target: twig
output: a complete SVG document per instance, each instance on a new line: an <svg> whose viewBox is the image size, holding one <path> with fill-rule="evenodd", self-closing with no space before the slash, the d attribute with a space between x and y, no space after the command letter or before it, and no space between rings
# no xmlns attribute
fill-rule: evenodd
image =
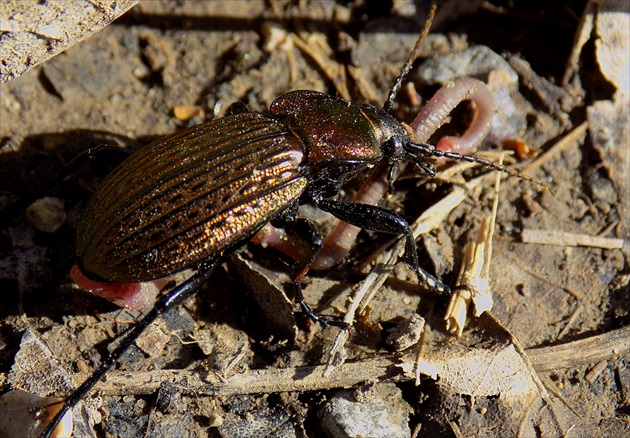
<svg viewBox="0 0 630 438"><path fill-rule="evenodd" d="M567 334L571 327L583 310L583 307L580 303L577 308L574 311L565 326L558 335L557 338L561 339Z"/></svg>
<svg viewBox="0 0 630 438"><path fill-rule="evenodd" d="M614 238L608 238L577 233L573 233L554 230L536 230L524 229L521 234L521 242L528 243L564 246L581 246L594 247L608 249L622 249L626 239Z"/></svg>
<svg viewBox="0 0 630 438"><path fill-rule="evenodd" d="M628 326L599 335L568 343L554 346L534 348L526 350L535 369L541 371L565 368L570 368L591 363L596 363L602 360L606 360L630 356L630 326Z"/></svg>
<svg viewBox="0 0 630 438"><path fill-rule="evenodd" d="M551 160L565 150L571 145L585 135L589 123L584 122L566 134L566 135L559 140L549 149L518 170L525 174L529 174ZM519 181L513 180L507 183L507 188L510 188Z"/></svg>
<svg viewBox="0 0 630 438"><path fill-rule="evenodd" d="M578 300L583 300L582 294L576 290L567 286L554 282L532 270L525 266L517 260L513 259L512 258L512 262L517 265L520 269L539 280L559 289L563 290Z"/></svg>
<svg viewBox="0 0 630 438"><path fill-rule="evenodd" d="M520 169L523 173L530 172L540 167L565 150L576 141L583 137L587 130L588 126L588 122L584 122L566 134L566 135L559 140L548 150L540 155L533 161L529 163L521 169Z"/></svg>
<svg viewBox="0 0 630 438"><path fill-rule="evenodd" d="M324 377L327 365L287 368L273 368L252 370L226 377L205 371L189 370L159 370L131 373L113 372L109 374L107 380L98 386L98 390L105 394L149 394L157 391L163 381L168 380L179 386L182 393L190 393L212 395L224 395L305 391L351 387L366 381L407 381L413 379L413 361L416 356L382 355L358 362L347 362L336 367Z"/></svg>
<svg viewBox="0 0 630 438"><path fill-rule="evenodd" d="M326 50L316 46L312 42L306 41L294 34L290 34L292 43L300 50L308 56L311 57L324 73L333 83L337 91L342 98L346 100L352 100L346 84L346 77L345 70L342 66L331 59L325 52L332 51L323 37L318 39L318 43L322 46L326 46Z"/></svg>
<svg viewBox="0 0 630 438"><path fill-rule="evenodd" d="M384 283L390 274L388 267L393 265L397 261L404 249L404 240L401 239L393 248L383 254L382 260L368 275L354 294L344 320L347 324L351 324L360 305L363 310L374 295ZM460 187L455 187L452 192L423 213L411 228L415 238L421 234L429 232L438 227L450 212L466 198L465 190ZM348 332L341 331L334 342L329 354L329 367L337 365L344 360L342 350L348 338Z"/></svg>
<svg viewBox="0 0 630 438"><path fill-rule="evenodd" d="M557 385L553 383L553 381L547 376L544 375L540 378L545 386L549 391L552 394L577 417L585 424L589 424L587 420L575 409L572 405L562 394L558 389Z"/></svg>
<svg viewBox="0 0 630 438"><path fill-rule="evenodd" d="M490 311L493 305L492 293L490 289L489 272L492 255L492 242L496 221L500 188L500 173L496 171L495 182L495 193L491 215L483 217L475 240L468 243L464 251L464 255L456 284L463 287L453 293L444 318L446 322L446 330L458 337L462 336L471 302L474 304L476 317L486 311ZM503 155L498 163L503 164Z"/></svg>
<svg viewBox="0 0 630 438"><path fill-rule="evenodd" d="M326 365L288 368L281 369L275 368L252 370L222 378L206 371L186 370L160 370L144 372L110 372L106 381L96 386L98 390L107 395L148 394L158 390L162 382L168 380L179 386L182 393L191 393L211 395L222 395L306 391L351 387L366 381L409 381L415 379L414 369L417 358L415 352L401 356L389 354L375 356L361 361L345 363L333 368L325 377ZM630 326L597 336L556 346L536 348L525 350L534 368L538 372L572 367L630 355ZM431 369L438 375L446 364L428 356L423 363L424 370ZM85 375L77 376L80 381Z"/></svg>

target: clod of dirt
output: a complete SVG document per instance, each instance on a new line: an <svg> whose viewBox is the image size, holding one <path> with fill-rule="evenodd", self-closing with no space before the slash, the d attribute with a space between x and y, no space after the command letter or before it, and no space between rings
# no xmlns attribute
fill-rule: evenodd
<svg viewBox="0 0 630 438"><path fill-rule="evenodd" d="M386 343L391 346L397 351L402 351L416 344L420 340L425 324L425 319L417 314L412 314L410 318L402 321L393 328L389 330L389 334L386 339Z"/></svg>

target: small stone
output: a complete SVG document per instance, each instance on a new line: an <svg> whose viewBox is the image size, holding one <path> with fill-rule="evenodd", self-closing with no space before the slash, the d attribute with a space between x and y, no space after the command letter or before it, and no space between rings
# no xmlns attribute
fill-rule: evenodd
<svg viewBox="0 0 630 438"><path fill-rule="evenodd" d="M338 438L343 437L356 437L360 436L376 438L387 438L408 437L412 435L408 424L410 408L406 401L402 398L402 392L395 385L375 385L375 393L373 397L362 403L355 400L355 391L345 390L336 393L320 412L321 426L326 436Z"/></svg>
<svg viewBox="0 0 630 438"><path fill-rule="evenodd" d="M200 107L189 105L178 105L173 108L173 115L178 119L183 121L187 121L197 116L201 116L203 112Z"/></svg>
<svg viewBox="0 0 630 438"><path fill-rule="evenodd" d="M227 373L236 366L247 366L248 359L245 353L250 351L249 340L248 336L241 330L239 330L227 324L215 324L194 331L191 335L198 345L204 355L209 356L209 364L213 370L221 374Z"/></svg>
<svg viewBox="0 0 630 438"><path fill-rule="evenodd" d="M64 208L64 204L61 199L50 197L44 197L33 202L26 210L26 215L30 222L39 230L46 233L55 233L65 222L67 217Z"/></svg>
<svg viewBox="0 0 630 438"><path fill-rule="evenodd" d="M155 323L149 326L140 336L136 341L136 345L146 354L151 357L156 357L162 354L165 347L171 339L171 335L163 320L160 319Z"/></svg>
<svg viewBox="0 0 630 438"><path fill-rule="evenodd" d="M471 47L459 52L444 54L434 59L427 60L418 70L415 74L428 84L443 84L456 78L469 76L479 78L485 78L492 72L503 71L502 81L504 85L516 88L518 85L518 75L504 58L487 47L479 45Z"/></svg>

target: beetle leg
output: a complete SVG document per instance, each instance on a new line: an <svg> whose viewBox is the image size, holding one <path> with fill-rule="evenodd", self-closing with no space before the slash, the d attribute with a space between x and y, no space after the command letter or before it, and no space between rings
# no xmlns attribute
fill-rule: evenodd
<svg viewBox="0 0 630 438"><path fill-rule="evenodd" d="M101 364L92 373L65 401L63 406L41 435L41 437L49 437L68 410L73 408L102 378L106 373L120 358L132 344L136 341L143 331L161 315L174 308L188 298L194 295L199 288L211 275L218 264L220 257L215 256L199 264L197 271L194 275L172 290L165 296L157 301L151 311L144 316L120 341L117 347L107 355Z"/></svg>
<svg viewBox="0 0 630 438"><path fill-rule="evenodd" d="M46 181L38 186L35 190L25 196L20 198L17 202L5 208L0 211L0 228L5 226L27 209L27 207L50 191L51 187L57 184L63 179L74 172L78 167L90 159L101 159L106 156L120 157L120 162L133 153L131 150L109 145L101 145L94 148L91 148L78 155L54 175Z"/></svg>
<svg viewBox="0 0 630 438"><path fill-rule="evenodd" d="M309 249L307 253L302 256L302 260L298 262L293 271L292 276L294 283L301 284L318 252L322 244L322 237L317 227L310 221L304 218L297 217L285 222L284 227L290 234L295 234L297 238L308 244ZM289 240L293 240L291 237Z"/></svg>
<svg viewBox="0 0 630 438"><path fill-rule="evenodd" d="M282 251L288 254L299 254L299 261L294 268L291 276L295 299L301 308L303 313L313 320L325 325L332 325L345 329L350 328L346 323L318 315L306 302L303 293L301 283L308 272L322 245L322 237L317 227L307 219L299 217L288 217L282 220L282 226L285 236L281 241L275 241L268 242L273 246ZM281 242L285 245L280 245Z"/></svg>
<svg viewBox="0 0 630 438"><path fill-rule="evenodd" d="M419 282L428 288L441 293L450 294L450 288L439 280L419 267L416 245L412 231L406 220L389 210L367 204L355 203L349 203L328 199L321 199L316 202L319 208L330 213L342 221L367 230L392 234L404 235L406 240L405 254L406 262L417 274Z"/></svg>

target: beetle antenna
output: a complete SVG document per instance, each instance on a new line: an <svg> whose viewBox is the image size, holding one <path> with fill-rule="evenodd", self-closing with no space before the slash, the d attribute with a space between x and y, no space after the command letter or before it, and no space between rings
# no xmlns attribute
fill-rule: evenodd
<svg viewBox="0 0 630 438"><path fill-rule="evenodd" d="M390 112L393 106L393 102L402 85L402 82L411 70L413 64L420 54L420 49L425 38L428 34L436 12L437 6L435 0L433 3L424 27L400 74L397 78L389 93L388 97L383 107L386 112Z"/></svg>
<svg viewBox="0 0 630 438"><path fill-rule="evenodd" d="M416 157L421 154L426 157L441 158L446 158L457 161L463 161L480 164L485 167L499 171L520 179L528 181L547 190L551 190L546 184L536 179L522 173L517 170L481 157L474 155L464 155L453 152L440 150L428 145L409 142L404 145L407 152Z"/></svg>

